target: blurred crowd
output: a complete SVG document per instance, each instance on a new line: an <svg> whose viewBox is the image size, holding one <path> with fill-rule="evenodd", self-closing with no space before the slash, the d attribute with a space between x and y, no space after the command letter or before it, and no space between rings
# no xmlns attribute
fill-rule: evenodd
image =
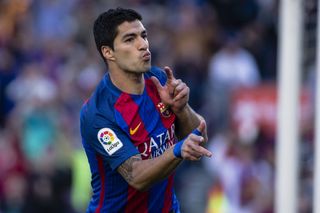
<svg viewBox="0 0 320 213"><path fill-rule="evenodd" d="M171 66L176 76L186 82L190 88L190 105L207 119L209 139L208 146L215 156L197 163L183 163L176 173L176 188L183 212L192 213L237 212L254 213L273 213L274 201L275 152L276 83L277 73L278 0L110 0L106 1L100 0L0 0L0 212L8 213L33 212L76 213L85 211L90 195L90 172L82 148L79 127L79 110L107 70L95 47L92 31L93 23L98 14L110 8L120 6L133 8L141 13L148 32L153 64L160 67ZM299 169L299 212L311 212L313 165L313 116L314 64L313 49L303 48L309 58L304 58L303 83L304 92L302 119ZM317 6L315 0L305 0L304 5L307 16L305 31L312 33L316 25ZM315 47L312 38L307 45ZM254 91L263 91L257 95Z"/></svg>

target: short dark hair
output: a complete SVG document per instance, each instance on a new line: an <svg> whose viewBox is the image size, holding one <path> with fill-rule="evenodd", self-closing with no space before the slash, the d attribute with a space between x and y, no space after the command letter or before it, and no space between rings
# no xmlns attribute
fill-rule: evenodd
<svg viewBox="0 0 320 213"><path fill-rule="evenodd" d="M98 16L99 17L95 20L93 30L96 46L101 56L104 58L100 48L103 46L109 46L112 50L114 47L114 40L117 35L118 31L118 26L124 22L129 21L127 22L132 22L136 20L142 21L142 17L139 13L132 9L128 9L120 8L121 7L114 9L109 9L108 11L104 12Z"/></svg>

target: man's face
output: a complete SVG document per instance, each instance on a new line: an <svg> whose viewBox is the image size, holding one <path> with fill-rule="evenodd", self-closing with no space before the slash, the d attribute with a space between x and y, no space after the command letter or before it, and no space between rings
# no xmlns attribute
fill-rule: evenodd
<svg viewBox="0 0 320 213"><path fill-rule="evenodd" d="M125 22L118 26L118 33L114 41L114 54L115 62L119 68L125 71L137 73L145 72L149 70L151 66L151 55L149 49L149 44L147 38L147 34L146 30L140 21L137 20L132 22Z"/></svg>

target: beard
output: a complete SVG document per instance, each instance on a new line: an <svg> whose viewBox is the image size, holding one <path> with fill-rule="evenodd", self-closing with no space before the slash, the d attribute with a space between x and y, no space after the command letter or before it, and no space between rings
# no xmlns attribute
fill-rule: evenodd
<svg viewBox="0 0 320 213"><path fill-rule="evenodd" d="M122 66L120 65L119 67L126 72L134 74L134 73L137 74L145 73L149 71L151 67L151 61L145 61L142 63L131 65L122 65Z"/></svg>

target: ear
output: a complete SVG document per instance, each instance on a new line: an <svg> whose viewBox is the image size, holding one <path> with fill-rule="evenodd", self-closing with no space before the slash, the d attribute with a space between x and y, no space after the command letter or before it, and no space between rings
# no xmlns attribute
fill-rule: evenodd
<svg viewBox="0 0 320 213"><path fill-rule="evenodd" d="M115 60L114 55L114 51L108 46L102 46L101 49L102 54L106 60L112 61Z"/></svg>

